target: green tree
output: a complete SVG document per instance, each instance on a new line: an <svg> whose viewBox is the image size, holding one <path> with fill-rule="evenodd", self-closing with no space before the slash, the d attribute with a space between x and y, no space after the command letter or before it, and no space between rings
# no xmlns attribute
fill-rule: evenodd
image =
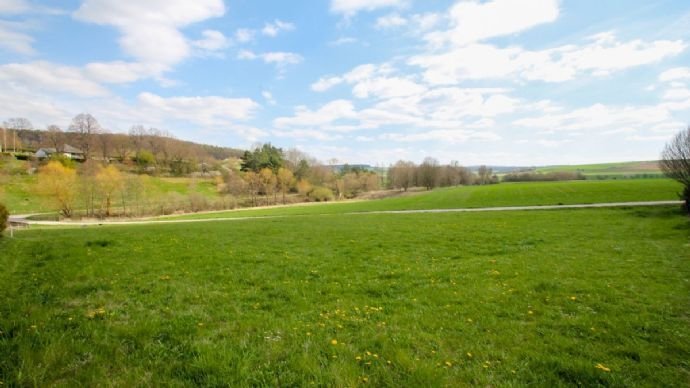
<svg viewBox="0 0 690 388"><path fill-rule="evenodd" d="M283 153L282 149L273 146L269 143L261 145L261 147L257 147L252 151L245 151L245 152L241 159L241 171L249 171L258 172L265 168L270 168L275 174L281 166L282 167L284 163L283 158Z"/></svg>

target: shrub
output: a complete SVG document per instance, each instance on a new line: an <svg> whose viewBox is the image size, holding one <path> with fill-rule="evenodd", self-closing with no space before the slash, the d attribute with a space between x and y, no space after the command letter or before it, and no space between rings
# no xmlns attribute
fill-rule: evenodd
<svg viewBox="0 0 690 388"><path fill-rule="evenodd" d="M334 198L333 192L329 189L325 187L319 187L314 188L309 194L309 198L314 201L319 202L325 202L333 200Z"/></svg>
<svg viewBox="0 0 690 388"><path fill-rule="evenodd" d="M7 226L7 222L9 217L9 213L6 207L2 204L0 204L0 238L2 235L1 233L5 230Z"/></svg>

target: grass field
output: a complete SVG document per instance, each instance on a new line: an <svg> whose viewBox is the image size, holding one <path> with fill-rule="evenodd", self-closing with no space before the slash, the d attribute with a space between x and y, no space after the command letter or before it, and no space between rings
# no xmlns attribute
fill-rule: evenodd
<svg viewBox="0 0 690 388"><path fill-rule="evenodd" d="M609 177L626 176L655 175L656 174L661 175L657 161L635 161L633 162L607 163L579 165L565 165L540 167L536 170L543 173L568 171L569 172L580 172L586 176L590 177L611 176Z"/></svg>
<svg viewBox="0 0 690 388"><path fill-rule="evenodd" d="M16 214L51 212L55 210L47 199L37 193L37 175L15 175L13 176L3 176L2 192L0 192L0 203L5 203L11 213ZM212 179L183 178L161 178L144 176L145 191L153 203L164 199L167 194L174 193L185 195L192 193L198 193L210 198L217 197L216 186Z"/></svg>
<svg viewBox="0 0 690 388"><path fill-rule="evenodd" d="M189 224L22 231L15 239L0 239L0 381L7 386L261 385L392 386L521 386L525 385L682 386L690 383L690 222L673 207L636 209L601 209L459 214L367 215L332 215Z"/></svg>
<svg viewBox="0 0 690 388"><path fill-rule="evenodd" d="M167 217L163 219L195 219L277 215L338 214L350 212L359 212L379 210L405 210L428 209L470 208L506 206L574 204L668 200L677 200L681 185L669 179L638 179L632 180L581 181L548 182L504 183L493 185L446 188L422 193L371 201L336 203L324 205L317 204L263 209L248 209L233 211Z"/></svg>

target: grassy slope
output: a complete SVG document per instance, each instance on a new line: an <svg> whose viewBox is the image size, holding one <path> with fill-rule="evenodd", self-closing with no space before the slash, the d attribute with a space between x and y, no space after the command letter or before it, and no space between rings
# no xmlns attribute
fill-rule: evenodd
<svg viewBox="0 0 690 388"><path fill-rule="evenodd" d="M501 385L555 385L676 386L690 382L690 285L690 224L672 208L514 212L504 213L328 216L197 224L26 231L16 239L0 239L0 380L7 385L215 385L355 385L366 380L376 386ZM595 368L601 362L610 372Z"/></svg>
<svg viewBox="0 0 690 388"><path fill-rule="evenodd" d="M547 172L569 171L576 172L581 172L587 176L608 175L628 175L651 174L662 174L656 161L635 161L633 162L607 163L596 164L549 166L537 168L537 171L546 173Z"/></svg>
<svg viewBox="0 0 690 388"><path fill-rule="evenodd" d="M5 176L0 200L4 202L12 214L36 213L53 211L49 202L43 197L36 194L37 176L33 175L17 175L13 176ZM192 193L198 193L208 197L217 197L216 187L214 181L210 179L146 177L146 192L154 203L163 199L166 194L175 193L186 195Z"/></svg>
<svg viewBox="0 0 690 388"><path fill-rule="evenodd" d="M195 214L173 217L175 219L194 219L274 215L329 214L362 211L452 208L470 208L504 206L573 204L588 203L666 200L675 200L681 188L680 184L668 179L640 179L635 180L585 181L551 182L506 183L496 185L463 187L439 189L428 193L370 201L342 203L333 203L324 205L314 204L306 206L295 206L279 208L233 211L205 214Z"/></svg>

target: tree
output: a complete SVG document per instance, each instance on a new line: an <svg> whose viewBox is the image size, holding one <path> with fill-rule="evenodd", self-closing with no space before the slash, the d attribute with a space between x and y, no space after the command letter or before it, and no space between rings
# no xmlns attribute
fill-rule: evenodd
<svg viewBox="0 0 690 388"><path fill-rule="evenodd" d="M16 135L17 131L22 130L32 129L33 127L32 123L28 119L19 117L20 118L11 118L3 123L3 127L7 129L12 129L13 152L14 150L16 153L17 143ZM5 131L3 131L3 148L5 152L8 149L6 135Z"/></svg>
<svg viewBox="0 0 690 388"><path fill-rule="evenodd" d="M271 195L275 195L276 191L276 182L277 184L276 176L270 168L263 168L259 173L260 180L261 186L261 191L264 193L266 201L265 202L267 206L269 202L267 198ZM275 203L275 196L274 200Z"/></svg>
<svg viewBox="0 0 690 388"><path fill-rule="evenodd" d="M95 176L95 180L103 199L106 217L110 215L111 204L117 193L121 192L124 188L125 182L123 175L114 165L109 165L106 167L101 167Z"/></svg>
<svg viewBox="0 0 690 388"><path fill-rule="evenodd" d="M63 134L61 128L56 125L49 125L46 130L47 130L46 135L46 139L50 146L55 149L58 153L62 151L63 138Z"/></svg>
<svg viewBox="0 0 690 388"><path fill-rule="evenodd" d="M415 173L416 167L414 162L400 160L390 167L388 173L391 187L401 189L407 191L409 187L413 186L415 182Z"/></svg>
<svg viewBox="0 0 690 388"><path fill-rule="evenodd" d="M0 203L0 237L2 237L2 233L7 227L9 215L9 213L7 209L4 205Z"/></svg>
<svg viewBox="0 0 690 388"><path fill-rule="evenodd" d="M491 178L493 173L492 169L484 165L480 165L478 169L478 183L481 185L491 183Z"/></svg>
<svg viewBox="0 0 690 388"><path fill-rule="evenodd" d="M440 176L440 168L439 163L435 158L427 157L418 168L418 183L425 187L428 191L429 190L437 186Z"/></svg>
<svg viewBox="0 0 690 388"><path fill-rule="evenodd" d="M661 155L661 159L659 165L665 175L679 182L684 185L683 191L681 197L685 202L684 209L690 215L690 126L686 130L682 131L675 135L673 139L665 145Z"/></svg>
<svg viewBox="0 0 690 388"><path fill-rule="evenodd" d="M50 198L56 206L59 213L65 217L71 217L73 214L73 209L77 191L76 189L77 177L75 169L67 168L60 163L55 161L51 161L39 170L38 179L38 187L39 191Z"/></svg>
<svg viewBox="0 0 690 388"><path fill-rule="evenodd" d="M258 172L264 168L270 168L275 174L279 168L283 166L282 150L268 143L255 147L253 151L245 151L245 152L241 159L241 171L251 171Z"/></svg>
<svg viewBox="0 0 690 388"><path fill-rule="evenodd" d="M72 122L69 127L69 131L73 132L76 134L78 146L84 153L85 160L88 160L90 155L90 151L92 147L94 135L100 132L101 127L97 120L91 115L87 113L81 113L73 118Z"/></svg>
<svg viewBox="0 0 690 388"><path fill-rule="evenodd" d="M293 173L289 169L285 168L279 168L277 175L278 184L280 191L282 195L282 201L284 205L286 202L286 194L293 184L295 179Z"/></svg>

